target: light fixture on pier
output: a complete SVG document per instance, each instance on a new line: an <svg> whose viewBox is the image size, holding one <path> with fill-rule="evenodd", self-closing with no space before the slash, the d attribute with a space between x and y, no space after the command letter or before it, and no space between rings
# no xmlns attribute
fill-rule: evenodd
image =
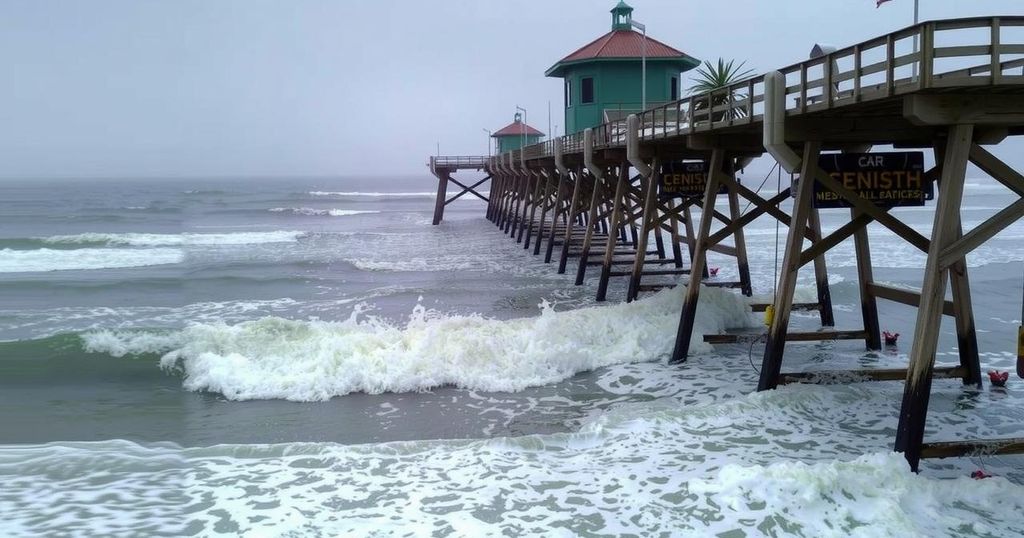
<svg viewBox="0 0 1024 538"><path fill-rule="evenodd" d="M526 127L528 125L527 120L527 110L524 108L517 105L516 108L517 111L521 111L523 113L523 117L521 129L521 140L522 138L521 148L525 148L527 139L526 134L527 134Z"/></svg>

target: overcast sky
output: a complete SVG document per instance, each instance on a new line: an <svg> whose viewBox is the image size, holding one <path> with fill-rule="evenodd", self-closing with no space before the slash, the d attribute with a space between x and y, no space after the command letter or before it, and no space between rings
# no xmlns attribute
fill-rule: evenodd
<svg viewBox="0 0 1024 538"><path fill-rule="evenodd" d="M528 109L529 123L548 131L547 107L551 102L553 123L561 125L561 81L542 76L555 61L609 30L612 0L395 1L289 0L3 0L0 4L0 61L4 74L0 94L0 177L99 176L194 176L404 174L426 172L422 164L438 143L443 154L484 154L487 149L484 128L497 129L510 122L517 104ZM646 23L649 35L700 59L737 58L759 73L803 60L815 41L845 46L911 24L913 1L894 0L876 9L874 0L632 0L635 19ZM921 0L922 19L1001 14L1024 14L1023 0Z"/></svg>

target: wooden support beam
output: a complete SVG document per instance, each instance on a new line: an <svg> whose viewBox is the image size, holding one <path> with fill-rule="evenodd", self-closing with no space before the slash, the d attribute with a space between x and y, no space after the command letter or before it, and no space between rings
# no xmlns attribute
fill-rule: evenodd
<svg viewBox="0 0 1024 538"><path fill-rule="evenodd" d="M698 303L701 280L706 271L706 257L712 219L709 217L713 212L725 161L725 150L716 147L712 152L709 164L709 170L704 197L699 231L696 237L696 247L692 258L690 278L684 299L672 355L670 363L678 363L686 360L693 330Z"/></svg>
<svg viewBox="0 0 1024 538"><path fill-rule="evenodd" d="M918 307L920 303L920 293L908 290L895 288L872 282L867 285L867 289L870 296L887 300L911 306ZM953 301L943 301L943 315L954 316Z"/></svg>
<svg viewBox="0 0 1024 538"><path fill-rule="evenodd" d="M474 190L483 183L492 178L489 174L484 178L469 186L465 185L449 175L447 179L463 189L461 192L450 199L446 200L445 205L446 205L457 199L468 192L476 196L487 203L488 199Z"/></svg>
<svg viewBox="0 0 1024 538"><path fill-rule="evenodd" d="M973 94L969 95L953 94L914 94L903 97L903 116L916 125L950 125L957 124L1002 125L1018 126L1024 123L1024 96L1011 94Z"/></svg>
<svg viewBox="0 0 1024 538"><path fill-rule="evenodd" d="M532 179L534 186L529 217L526 223L526 230L524 242L524 249L529 249L530 246L537 214L537 207L544 204L543 196L545 184L541 174L536 171L531 171Z"/></svg>
<svg viewBox="0 0 1024 538"><path fill-rule="evenodd" d="M972 144L970 151L970 161L977 166L983 171L1013 191L1018 195L1024 197L1024 177L1022 175L986 150L978 144Z"/></svg>
<svg viewBox="0 0 1024 538"><path fill-rule="evenodd" d="M572 237L573 229L578 213L578 208L581 198L581 182L582 171L578 170L574 173L573 182L573 192L570 200L561 252L557 274L565 274Z"/></svg>
<svg viewBox="0 0 1024 538"><path fill-rule="evenodd" d="M818 310L819 307L818 303L793 303L792 310L797 311L805 311ZM751 303L750 305L752 312L765 312L769 304L765 303Z"/></svg>
<svg viewBox="0 0 1024 538"><path fill-rule="evenodd" d="M940 442L922 443L919 457L929 459L938 459L952 457L1020 454L1024 453L1024 438L1009 438L1005 439L996 439Z"/></svg>
<svg viewBox="0 0 1024 538"><path fill-rule="evenodd" d="M516 237L516 242L521 243L524 239L524 234L532 219L531 208L536 208L535 199L535 184L537 183L532 173L525 171L522 174L524 179L523 196L523 204L519 215L518 230Z"/></svg>
<svg viewBox="0 0 1024 538"><path fill-rule="evenodd" d="M657 185L660 173L660 164L656 157L651 164L651 176L641 178L644 191L643 210L641 216L640 230L636 247L637 252L634 261L632 273L627 290L626 302L630 302L636 299L639 292L638 288L643 274L651 274L644 272L645 258L649 235L652 231L660 237L660 231L656 229L657 213ZM664 252L663 246L658 246L659 253L663 258Z"/></svg>
<svg viewBox="0 0 1024 538"><path fill-rule="evenodd" d="M800 258L800 262L801 267L812 261L816 258L823 255L826 251L830 250L852 235L863 228L873 220L870 216L854 211L855 215L848 222L827 236L815 242L801 253Z"/></svg>
<svg viewBox="0 0 1024 538"><path fill-rule="evenodd" d="M746 216L752 213L754 210L748 211L744 216L745 224L764 213L768 214L780 221L784 225L789 226L790 222L790 215L787 214L778 207L781 202L790 198L791 192L791 188L787 187L770 199L766 200L753 191L731 178L725 177L722 182L724 184L755 206L757 212L754 217L746 221ZM813 241L814 239L812 231L808 229L805 232L805 237ZM716 237L724 231L724 229L716 233L713 237ZM729 234L723 234L722 239L728 235Z"/></svg>
<svg viewBox="0 0 1024 538"><path fill-rule="evenodd" d="M966 170L973 133L973 125L956 125L949 128L945 148L940 185L941 191L935 214L931 241L925 268L920 304L913 338L908 371L895 444L895 450L903 452L912 470L918 471L922 447L934 364L948 272L939 267L939 258L941 251L956 239Z"/></svg>
<svg viewBox="0 0 1024 538"><path fill-rule="evenodd" d="M787 342L831 341L840 340L859 340L865 337L864 331L860 330L841 331L830 330L826 331L802 332L787 332L785 337ZM713 344L736 343L743 341L743 339L750 336L741 334L720 334L718 335L704 335L704 342ZM760 337L763 335L756 335Z"/></svg>
<svg viewBox="0 0 1024 538"><path fill-rule="evenodd" d="M682 268L683 264L680 235L679 230L679 209L676 208L674 199L670 199L667 203L668 207L669 225L669 230L671 240L673 260L676 267ZM687 238L692 240L692 237Z"/></svg>
<svg viewBox="0 0 1024 538"><path fill-rule="evenodd" d="M939 268L945 269L962 259L970 252L990 239L995 235L1024 216L1024 198L1022 198L1000 211L952 243L941 252L939 262Z"/></svg>
<svg viewBox="0 0 1024 538"><path fill-rule="evenodd" d="M761 207L757 207L749 210L739 218L734 220L728 225L720 229L709 237L709 245L716 245L729 236L733 234L735 230L747 225L766 213L765 209ZM783 201L789 198L789 191L787 190L777 194L767 201L767 203L776 206Z"/></svg>
<svg viewBox="0 0 1024 538"><path fill-rule="evenodd" d="M435 169L434 173L438 180L438 188L436 196L434 212L432 222L433 225L439 225L443 218L443 215L446 204L445 202L446 196L447 185L450 175L447 169Z"/></svg>
<svg viewBox="0 0 1024 538"><path fill-rule="evenodd" d="M830 292L825 258L823 253L814 258L813 261L817 295L820 308L819 310L821 325L830 327L835 325L833 307ZM808 227L813 234L814 238L812 241L820 241L822 232L821 231L819 212L816 208L812 208L808 216Z"/></svg>
<svg viewBox="0 0 1024 538"><path fill-rule="evenodd" d="M749 297L753 295L751 278L745 238L742 226L735 228L733 233L739 279L741 283L740 289L742 294ZM731 221L735 222L741 218L738 196L736 189L729 189L728 196ZM734 172L730 165L730 174Z"/></svg>
<svg viewBox="0 0 1024 538"><path fill-rule="evenodd" d="M784 373L780 375L779 384L808 383L829 383L838 380L845 383L861 380L866 381L901 381L905 379L907 370L902 368L892 369L864 369L841 371L814 371L794 373ZM934 368L934 378L945 379L962 377L963 369L958 366L952 367Z"/></svg>
<svg viewBox="0 0 1024 538"><path fill-rule="evenodd" d="M552 196L554 196L554 191L558 188L557 181L554 176L554 170L550 169L544 172L545 182L545 189L542 208L538 230L537 238L534 245L533 256L539 255L545 235L546 223L546 217L549 211L553 210L557 205L557 200L552 204ZM553 220L557 221L557 216Z"/></svg>
<svg viewBox="0 0 1024 538"><path fill-rule="evenodd" d="M759 391L773 389L777 386L777 382L781 369L788 328L790 314L799 266L799 259L806 230L812 209L813 185L814 170L818 168L817 163L820 152L820 142L809 141L804 143L801 177L796 189L792 213L774 305L774 314L766 342L758 386Z"/></svg>
<svg viewBox="0 0 1024 538"><path fill-rule="evenodd" d="M598 223L600 218L598 214L600 205L604 198L604 191L606 190L603 186L609 173L608 169L604 169L601 176L597 177L591 174L588 176L592 179L591 195L591 199L588 212L588 221L578 263L575 285L582 285L585 277L586 268L589 264L590 251Z"/></svg>
<svg viewBox="0 0 1024 538"><path fill-rule="evenodd" d="M879 350L882 346L877 301L871 290L873 283L873 271L866 220L863 225L856 227L853 233L862 319L866 335L865 346L867 350ZM867 219L871 218L851 208L851 222L856 222L863 217Z"/></svg>
<svg viewBox="0 0 1024 538"><path fill-rule="evenodd" d="M606 300L607 291L611 269L611 263L616 244L616 236L614 232L622 226L622 214L626 203L624 197L629 175L629 166L625 162L620 167L615 192L611 201L613 210L609 225L610 230L600 277L596 297L597 302Z"/></svg>

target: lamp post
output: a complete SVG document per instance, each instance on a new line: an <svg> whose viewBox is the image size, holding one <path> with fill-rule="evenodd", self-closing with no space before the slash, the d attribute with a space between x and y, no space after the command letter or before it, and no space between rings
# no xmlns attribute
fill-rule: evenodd
<svg viewBox="0 0 1024 538"><path fill-rule="evenodd" d="M488 156L489 158L492 154L492 131L488 129L484 128L482 130L487 133L488 137L487 139L488 151Z"/></svg>
<svg viewBox="0 0 1024 538"><path fill-rule="evenodd" d="M641 49L642 49L642 76L641 74L642 82L642 110L646 110L646 44L647 40L646 35L646 29L645 25L635 20L630 19L630 25L635 28L639 29L642 33L643 37Z"/></svg>

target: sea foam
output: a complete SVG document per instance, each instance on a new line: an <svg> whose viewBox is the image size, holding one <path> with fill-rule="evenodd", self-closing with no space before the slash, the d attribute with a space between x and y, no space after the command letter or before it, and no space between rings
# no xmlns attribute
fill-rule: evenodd
<svg viewBox="0 0 1024 538"><path fill-rule="evenodd" d="M358 197L425 197L436 196L436 193L430 192L383 192L333 191L311 191L307 194L314 196L335 196Z"/></svg>
<svg viewBox="0 0 1024 538"><path fill-rule="evenodd" d="M420 441L350 446L322 443L180 447L168 444L142 446L126 441L0 446L0 507L7 515L0 523L6 534L203 534L216 532L246 535L371 535L375 534L418 535L426 528L457 536L577 536L581 535L866 537L1017 536L1024 532L1024 488L1000 477L983 480L933 478L912 474L900 454L878 451L851 459L825 459L806 464L762 452L762 446L735 441L711 447L696 433L685 408L646 419L597 424L577 433L466 441ZM702 413L743 420L732 410L713 405Z"/></svg>
<svg viewBox="0 0 1024 538"><path fill-rule="evenodd" d="M372 214L381 212L376 210L359 210L337 209L320 209L304 207L276 207L268 210L275 213L286 213L309 216L347 216L363 214Z"/></svg>
<svg viewBox="0 0 1024 538"><path fill-rule="evenodd" d="M678 322L683 287L678 287L635 302L557 312L544 302L538 317L500 321L476 315L443 315L417 306L404 328L356 311L346 321L296 321L273 317L235 324L194 324L176 332L155 335L151 332L125 331L96 331L82 336L86 350L119 356L152 353L160 353L163 368L181 370L188 390L219 392L231 400L274 399L317 401L354 392L376 393L421 391L448 385L483 391L513 391L560 381L580 372L614 364L658 360L670 353ZM721 289L707 288L702 293L694 334L714 334L730 327L746 327L754 323L744 297ZM690 350L696 352L710 349L700 338L694 338Z"/></svg>
<svg viewBox="0 0 1024 538"><path fill-rule="evenodd" d="M296 241L306 233L301 231L268 231L264 232L203 233L162 234L150 233L86 233L71 235L60 235L41 238L44 243L58 245L97 244L113 246L173 246L196 245L235 245L292 242Z"/></svg>
<svg viewBox="0 0 1024 538"><path fill-rule="evenodd" d="M0 250L0 273L35 272L44 272L68 270L85 270L138 267L181 263L184 259L184 252L177 248L162 247L146 249L106 248L85 248L69 250L55 249L16 250L8 249Z"/></svg>

